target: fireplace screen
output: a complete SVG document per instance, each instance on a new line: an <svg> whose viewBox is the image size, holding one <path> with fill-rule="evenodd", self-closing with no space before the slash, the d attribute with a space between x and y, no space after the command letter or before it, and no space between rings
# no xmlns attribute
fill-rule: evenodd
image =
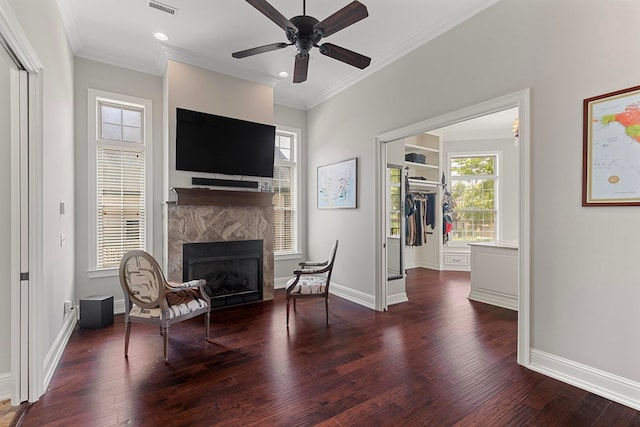
<svg viewBox="0 0 640 427"><path fill-rule="evenodd" d="M213 242L183 244L183 280L206 279L205 291L210 295L213 308L262 300L263 274L263 244L262 240Z"/></svg>

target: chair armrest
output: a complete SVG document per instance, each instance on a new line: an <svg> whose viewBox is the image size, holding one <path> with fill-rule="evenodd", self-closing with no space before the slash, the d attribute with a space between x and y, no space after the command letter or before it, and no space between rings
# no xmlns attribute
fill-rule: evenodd
<svg viewBox="0 0 640 427"><path fill-rule="evenodd" d="M175 282L167 282L167 288L169 291L176 292L183 290L188 289L198 288L206 284L206 279L196 279L198 280L193 280L186 282L181 283Z"/></svg>
<svg viewBox="0 0 640 427"><path fill-rule="evenodd" d="M320 274L328 271L330 267L326 266L322 268L311 269L305 268L297 270L294 271L293 274L299 276L305 274Z"/></svg>
<svg viewBox="0 0 640 427"><path fill-rule="evenodd" d="M319 266L324 266L328 264L328 261L320 262L308 261L304 261L299 263L299 266L303 268L303 269L308 266L316 267Z"/></svg>

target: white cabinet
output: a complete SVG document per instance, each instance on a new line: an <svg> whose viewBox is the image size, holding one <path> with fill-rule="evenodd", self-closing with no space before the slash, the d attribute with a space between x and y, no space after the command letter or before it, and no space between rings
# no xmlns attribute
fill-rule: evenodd
<svg viewBox="0 0 640 427"><path fill-rule="evenodd" d="M491 243L478 243L470 244L471 250L471 288L468 298L473 300L514 310L518 310L518 247L516 242L493 242Z"/></svg>

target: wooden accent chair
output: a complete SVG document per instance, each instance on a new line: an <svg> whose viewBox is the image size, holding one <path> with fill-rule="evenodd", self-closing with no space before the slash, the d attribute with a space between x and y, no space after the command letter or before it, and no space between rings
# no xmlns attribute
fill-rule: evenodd
<svg viewBox="0 0 640 427"><path fill-rule="evenodd" d="M167 282L161 269L156 260L147 252L140 250L134 250L125 254L121 261L119 271L120 283L125 295L125 357L128 357L128 351L131 322L159 325L164 339L164 361L168 363L168 334L170 325L204 314L205 318L205 339L209 340L210 304L210 299L204 290L205 280L194 280L183 283Z"/></svg>
<svg viewBox="0 0 640 427"><path fill-rule="evenodd" d="M320 297L325 299L326 324L329 325L328 309L329 293L329 288L332 271L338 246L338 240L336 240L331 250L328 261L318 262L307 261L299 263L300 269L294 271L294 277L289 280L286 285L286 299L287 303L286 314L286 323L288 328L289 322L289 308L290 300L293 300L293 309L296 310L296 299Z"/></svg>

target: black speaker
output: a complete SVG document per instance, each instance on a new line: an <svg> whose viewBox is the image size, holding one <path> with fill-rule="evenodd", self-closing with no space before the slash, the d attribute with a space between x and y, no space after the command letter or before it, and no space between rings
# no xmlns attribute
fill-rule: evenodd
<svg viewBox="0 0 640 427"><path fill-rule="evenodd" d="M90 296L80 300L80 327L83 328L92 329L101 328L112 324L114 316L113 303L113 296Z"/></svg>
<svg viewBox="0 0 640 427"><path fill-rule="evenodd" d="M232 187L251 188L258 188L258 181L244 181L236 180L216 179L204 178L192 177L192 185L218 186Z"/></svg>

